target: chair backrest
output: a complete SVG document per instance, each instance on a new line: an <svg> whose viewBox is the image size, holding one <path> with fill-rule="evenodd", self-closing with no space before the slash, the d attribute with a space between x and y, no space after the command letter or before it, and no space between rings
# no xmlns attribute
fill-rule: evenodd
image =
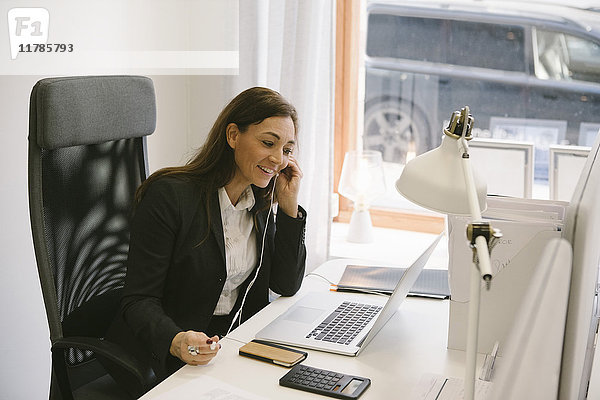
<svg viewBox="0 0 600 400"><path fill-rule="evenodd" d="M40 80L33 88L30 101L29 152L29 196L31 225L38 268L49 324L51 341L67 336L87 336L102 337L110 320L115 314L124 280L129 241L129 221L133 197L136 189L146 177L147 171L145 136L154 132L156 117L156 109L153 83L149 78L137 76L90 76L86 77L52 78ZM70 366L83 361L90 354L71 352L68 357Z"/></svg>

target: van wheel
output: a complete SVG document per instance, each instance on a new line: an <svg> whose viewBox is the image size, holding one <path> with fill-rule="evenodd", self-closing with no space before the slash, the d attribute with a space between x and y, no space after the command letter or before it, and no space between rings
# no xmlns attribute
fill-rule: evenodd
<svg viewBox="0 0 600 400"><path fill-rule="evenodd" d="M396 99L375 99L368 102L365 108L363 143L365 149L382 151L384 161L404 164L406 160L406 155L409 150L419 154L429 149L429 131L427 123L418 110L410 103Z"/></svg>

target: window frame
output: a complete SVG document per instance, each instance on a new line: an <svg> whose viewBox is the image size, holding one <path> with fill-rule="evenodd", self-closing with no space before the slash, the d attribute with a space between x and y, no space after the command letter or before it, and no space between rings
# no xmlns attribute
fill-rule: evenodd
<svg viewBox="0 0 600 400"><path fill-rule="evenodd" d="M363 4L363 0L337 0L336 5L335 100L334 139L334 192L338 193L337 189L341 173L344 156L346 152L357 149L359 139L359 124L363 121L359 116L361 102L360 73L364 74L364 67L361 63L361 27L363 15L361 11ZM374 226L430 233L439 233L445 229L445 218L441 216L422 212L412 212L404 210L397 210L375 207L370 207L370 213ZM353 209L350 201L339 195L339 214L333 221L348 223Z"/></svg>

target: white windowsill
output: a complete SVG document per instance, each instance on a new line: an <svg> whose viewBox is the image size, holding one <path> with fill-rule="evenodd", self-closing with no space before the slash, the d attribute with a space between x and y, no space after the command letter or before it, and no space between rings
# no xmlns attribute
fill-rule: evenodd
<svg viewBox="0 0 600 400"><path fill-rule="evenodd" d="M407 267L422 254L437 235L425 233L385 228L374 227L374 241L370 243L353 243L346 240L348 224L333 222L331 227L330 258L349 258L359 260L367 264ZM440 242L424 268L439 269L447 269L448 262L447 239L445 236Z"/></svg>

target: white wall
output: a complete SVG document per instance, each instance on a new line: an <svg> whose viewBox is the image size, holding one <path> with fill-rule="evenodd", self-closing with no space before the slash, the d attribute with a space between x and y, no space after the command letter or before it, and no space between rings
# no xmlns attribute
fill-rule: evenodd
<svg viewBox="0 0 600 400"><path fill-rule="evenodd" d="M37 77L0 76L0 127L0 218L2 226L0 233L1 250L0 255L0 303L2 307L0 311L0 399L42 399L47 397L50 367L49 335L34 256L29 223L27 185L27 135L29 94L32 86L37 81Z"/></svg>
<svg viewBox="0 0 600 400"><path fill-rule="evenodd" d="M49 333L36 266L31 236L28 208L27 181L27 147L29 95L32 87L40 77L26 76L0 76L0 191L0 306L0 400L27 400L48 398L50 367ZM157 131L148 139L150 171L164 166L181 164L186 161L192 153L192 149L200 146L221 107L229 99L223 99L222 81L226 78L215 76L154 76L157 101Z"/></svg>
<svg viewBox="0 0 600 400"><path fill-rule="evenodd" d="M163 167L184 164L204 142L208 132L221 109L230 100L224 98L223 82L227 77L217 76L151 76L155 86L157 101L157 131L148 138L148 151L150 172Z"/></svg>

